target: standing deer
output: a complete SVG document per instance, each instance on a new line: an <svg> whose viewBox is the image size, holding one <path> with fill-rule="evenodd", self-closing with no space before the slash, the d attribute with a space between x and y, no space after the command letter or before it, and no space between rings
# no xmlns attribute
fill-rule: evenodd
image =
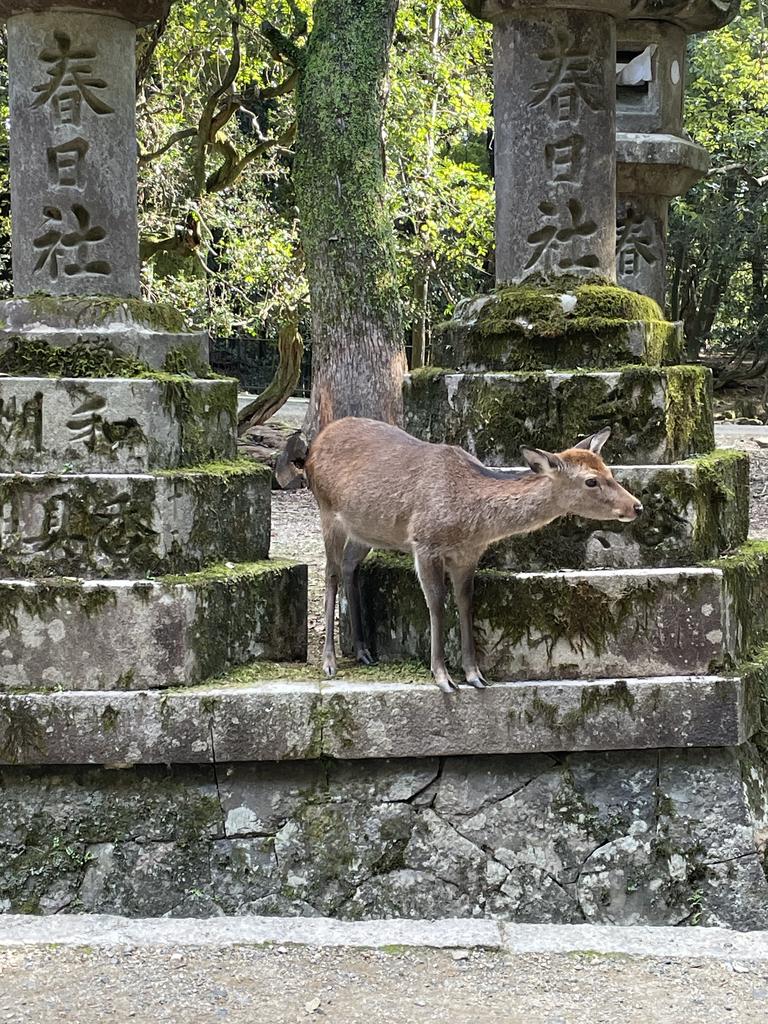
<svg viewBox="0 0 768 1024"><path fill-rule="evenodd" d="M463 668L467 683L481 689L487 684L478 667L473 632L473 593L475 568L488 546L508 536L536 531L562 515L575 514L591 519L633 521L644 509L637 499L617 483L599 455L611 432L607 427L557 455L535 448L520 448L530 472L515 478L487 467L459 447L423 442L397 428L379 421L349 417L328 424L312 443L306 465L308 482L318 502L326 552L324 673L332 678L337 668L334 640L334 619L339 580L343 581L348 600L352 639L357 659L364 664L374 663L363 638L358 566L373 547L411 552L429 611L431 634L431 670L437 686L446 693L458 688L446 670L443 635L447 572L451 579L459 612Z"/></svg>

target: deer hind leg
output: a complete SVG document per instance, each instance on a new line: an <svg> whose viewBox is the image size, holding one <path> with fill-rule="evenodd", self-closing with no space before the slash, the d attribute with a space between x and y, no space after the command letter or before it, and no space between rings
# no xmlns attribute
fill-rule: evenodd
<svg viewBox="0 0 768 1024"><path fill-rule="evenodd" d="M473 611L475 565L469 567L463 566L448 567L459 613L462 650L462 663L467 683L477 688L484 688L487 682L478 668L474 636Z"/></svg>
<svg viewBox="0 0 768 1024"><path fill-rule="evenodd" d="M326 553L325 592L325 638L323 652L323 671L329 678L335 676L337 669L337 662L335 648L335 617L338 588L341 575L341 565L345 536L330 520L321 515Z"/></svg>
<svg viewBox="0 0 768 1024"><path fill-rule="evenodd" d="M363 630L359 580L359 565L371 549L367 546L358 542L348 539L345 545L342 558L342 577L348 602L353 645L358 662L367 665L375 665L375 660L366 646Z"/></svg>
<svg viewBox="0 0 768 1024"><path fill-rule="evenodd" d="M416 552L415 557L416 570L428 607L430 618L431 644L431 658L430 667L437 686L445 692L450 692L458 688L449 675L445 663L443 632L444 628L446 589L443 559L431 556L424 552Z"/></svg>

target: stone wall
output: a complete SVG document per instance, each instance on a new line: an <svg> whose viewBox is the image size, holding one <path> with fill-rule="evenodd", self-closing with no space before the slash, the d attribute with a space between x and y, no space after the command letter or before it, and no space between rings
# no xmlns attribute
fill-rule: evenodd
<svg viewBox="0 0 768 1024"><path fill-rule="evenodd" d="M334 915L350 919L386 917L493 917L520 922L721 925L768 928L767 844L768 840L768 783L753 745L738 748L345 761L327 760L116 769L74 767L4 768L0 773L0 911L112 913L155 916L241 914Z"/></svg>

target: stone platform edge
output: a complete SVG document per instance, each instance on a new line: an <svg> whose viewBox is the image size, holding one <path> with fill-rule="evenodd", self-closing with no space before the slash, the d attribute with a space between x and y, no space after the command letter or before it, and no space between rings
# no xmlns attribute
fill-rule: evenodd
<svg viewBox="0 0 768 1024"><path fill-rule="evenodd" d="M100 948L121 947L224 947L236 945L279 945L380 949L395 956L413 949L481 949L519 954L596 954L679 959L689 957L734 961L768 961L768 931L735 932L721 927L684 928L655 926L512 924L498 921L449 918L431 920L394 918L352 922L329 918L262 917L250 915L214 918L136 919L110 915L73 914L56 916L0 915L0 948L55 946Z"/></svg>
<svg viewBox="0 0 768 1024"><path fill-rule="evenodd" d="M761 672L755 670L744 675L493 684L483 692L464 687L458 694L446 695L429 682L312 682L264 681L247 685L206 685L180 690L107 692L69 691L0 694L0 763L8 765L78 764L125 766L137 764L199 764L316 759L322 757L356 759L700 747L731 747L745 743L760 727Z"/></svg>

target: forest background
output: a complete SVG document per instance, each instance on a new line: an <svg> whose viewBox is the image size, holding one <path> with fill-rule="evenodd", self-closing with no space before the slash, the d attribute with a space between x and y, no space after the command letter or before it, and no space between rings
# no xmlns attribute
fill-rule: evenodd
<svg viewBox="0 0 768 1024"><path fill-rule="evenodd" d="M299 45L311 27L312 0L176 0L167 21L141 33L138 53L139 189L145 298L170 303L185 312L191 323L212 331L221 360L266 367L261 381L271 376L278 333L286 323L297 324L309 353L311 341L308 295L293 177L296 120L295 73L263 27L266 21ZM400 0L391 52L384 138L386 201L394 227L404 338L410 361L418 365L428 350L432 326L449 317L458 299L493 287L493 218L491 38L489 26L472 18L458 0ZM713 162L708 176L672 206L670 225L668 313L683 321L689 357L702 355L715 362L720 387L748 379L768 381L768 36L762 0L743 0L741 13L729 27L690 39L685 124L689 136L709 149ZM10 293L9 193L7 175L7 136L0 135L0 298ZM0 80L0 132L7 132L7 83Z"/></svg>

